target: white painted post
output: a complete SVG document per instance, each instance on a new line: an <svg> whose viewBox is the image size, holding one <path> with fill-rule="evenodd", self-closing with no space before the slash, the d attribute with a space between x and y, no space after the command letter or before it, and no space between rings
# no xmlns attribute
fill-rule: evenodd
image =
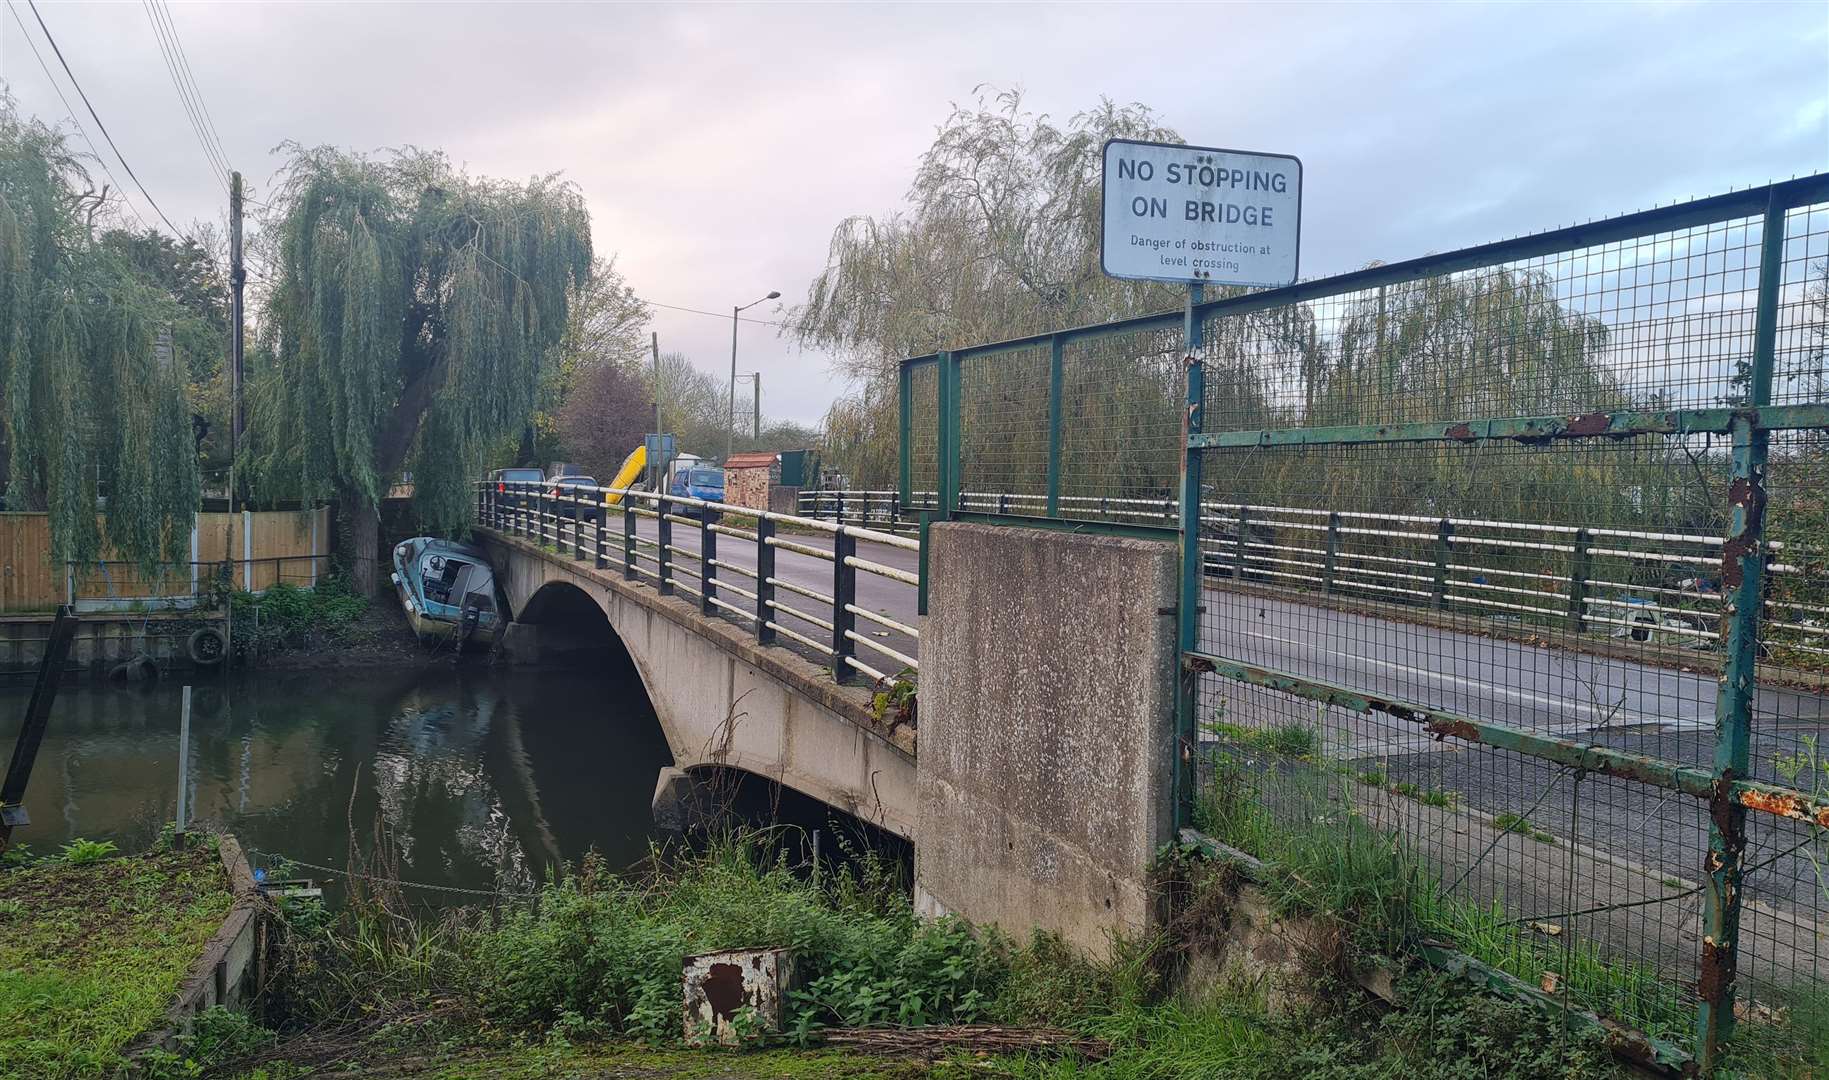
<svg viewBox="0 0 1829 1080"><path fill-rule="evenodd" d="M244 590L253 591L252 576L251 532L252 522L252 512L245 509L242 511L243 567Z"/></svg>
<svg viewBox="0 0 1829 1080"><path fill-rule="evenodd" d="M192 692L191 686L187 684L182 689L181 721L178 762L178 789L175 831L180 848L186 829L188 798L188 755Z"/></svg>

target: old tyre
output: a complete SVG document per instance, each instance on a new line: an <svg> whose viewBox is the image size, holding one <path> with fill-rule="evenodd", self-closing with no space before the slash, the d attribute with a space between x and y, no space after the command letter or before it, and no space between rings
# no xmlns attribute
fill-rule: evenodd
<svg viewBox="0 0 1829 1080"><path fill-rule="evenodd" d="M212 666L221 662L226 651L226 641L222 631L213 627L206 627L195 630L189 637L187 643L187 652L192 662L199 666Z"/></svg>

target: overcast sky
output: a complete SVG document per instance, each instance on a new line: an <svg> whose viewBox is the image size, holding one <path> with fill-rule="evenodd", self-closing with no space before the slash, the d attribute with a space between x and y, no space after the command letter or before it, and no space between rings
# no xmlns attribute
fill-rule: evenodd
<svg viewBox="0 0 1829 1080"><path fill-rule="evenodd" d="M1315 276L1829 168L1829 4L1253 5L971 6L173 3L172 17L230 162L264 191L282 139L371 149L408 144L442 148L472 172L516 178L560 170L584 189L598 247L650 301L725 313L715 318L656 308L661 344L715 373L729 370L729 308L777 289L795 303L823 265L832 228L847 215L895 210L937 125L980 84L1023 87L1032 109L1064 117L1107 98L1150 104L1191 143L1297 154L1305 162L1301 272ZM38 2L38 10L127 161L173 221L222 220L226 201L189 126L142 5ZM739 369L762 371L765 414L813 423L839 388L824 356L800 352L763 324L741 328ZM0 73L28 114L69 122L15 15L22 18L91 137L107 151L22 0L0 19ZM775 302L748 313L772 318Z"/></svg>

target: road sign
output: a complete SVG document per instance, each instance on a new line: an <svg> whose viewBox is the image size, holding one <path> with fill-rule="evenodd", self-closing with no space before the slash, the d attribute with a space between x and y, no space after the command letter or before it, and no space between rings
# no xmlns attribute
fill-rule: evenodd
<svg viewBox="0 0 1829 1080"><path fill-rule="evenodd" d="M1185 283L1278 287L1296 282L1298 265L1302 165L1294 156L1116 139L1106 142L1103 157L1103 217L1101 261L1104 272L1113 277Z"/></svg>

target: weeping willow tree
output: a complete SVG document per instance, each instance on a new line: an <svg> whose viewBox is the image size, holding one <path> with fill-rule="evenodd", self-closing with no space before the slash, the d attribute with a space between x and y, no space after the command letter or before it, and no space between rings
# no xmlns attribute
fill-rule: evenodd
<svg viewBox="0 0 1829 1080"><path fill-rule="evenodd" d="M1166 285L1110 279L1099 268L1100 149L1109 137L1179 141L1147 107L1105 102L1062 123L1025 110L1020 93L1007 90L955 109L917 165L905 212L847 218L833 231L826 268L811 284L806 301L791 312L790 333L801 345L834 353L840 372L859 381L862 388L827 417L827 459L858 482L875 486L892 481L895 456L895 365L906 356L1174 308L1181 295ZM1138 356L1135 363L1152 368L1156 358Z"/></svg>
<svg viewBox="0 0 1829 1080"><path fill-rule="evenodd" d="M199 498L198 472L186 395L187 365L170 342L169 329L182 314L155 284L97 240L97 229L113 215L105 189L95 190L80 159L53 129L18 115L10 98L0 98L0 383L6 397L0 414L7 450L8 508L48 511L53 561L83 563L107 556L151 567L159 561L187 558L190 528Z"/></svg>
<svg viewBox="0 0 1829 1080"><path fill-rule="evenodd" d="M256 385L257 474L263 494L336 500L356 586L371 592L376 582L379 500L410 468L421 528L447 534L464 527L473 508L468 488L492 445L520 430L537 408L543 370L566 330L571 299L590 277L591 253L588 212L576 187L550 176L516 184L465 176L440 153L407 149L376 160L333 148L287 145L291 158L281 173L270 224L277 234L277 268L262 329L264 365Z"/></svg>

